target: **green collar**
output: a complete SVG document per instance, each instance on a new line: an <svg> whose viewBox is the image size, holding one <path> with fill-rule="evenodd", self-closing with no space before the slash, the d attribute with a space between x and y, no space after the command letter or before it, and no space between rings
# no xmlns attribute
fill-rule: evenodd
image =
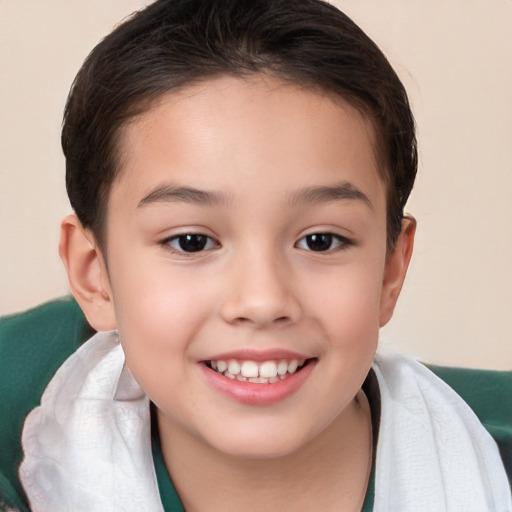
<svg viewBox="0 0 512 512"><path fill-rule="evenodd" d="M166 468L161 449L158 433L152 434L152 451L155 470L162 504L165 512L184 512L183 506ZM153 429L154 431L158 429Z"/></svg>

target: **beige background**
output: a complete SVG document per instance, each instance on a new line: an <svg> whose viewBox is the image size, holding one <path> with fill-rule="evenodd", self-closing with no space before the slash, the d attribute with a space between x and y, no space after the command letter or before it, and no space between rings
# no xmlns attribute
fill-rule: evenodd
<svg viewBox="0 0 512 512"><path fill-rule="evenodd" d="M510 329L512 314L512 58L512 2L508 0L339 0L335 2L360 24L387 54L408 88L418 123L421 158L419 179L409 205L419 224L414 260L395 317L382 334L383 343L428 361L446 364L495 368L512 368L512 347ZM0 0L0 313L7 314L67 293L67 282L56 252L60 219L70 211L64 188L64 164L59 145L60 122L66 94L76 71L92 46L119 20L146 3L140 0Z"/></svg>

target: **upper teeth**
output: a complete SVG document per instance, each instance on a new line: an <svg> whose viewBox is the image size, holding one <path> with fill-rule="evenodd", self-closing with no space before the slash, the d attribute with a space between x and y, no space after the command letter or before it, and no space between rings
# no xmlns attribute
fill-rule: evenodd
<svg viewBox="0 0 512 512"><path fill-rule="evenodd" d="M226 373L226 376L233 376L235 377L239 375L246 378L258 378L271 379L279 376L283 376L287 373L292 374L296 372L297 368L303 365L305 361L296 359L288 361L284 360L277 361L273 360L258 362L250 360L240 361L232 359L233 360L214 360L210 361L211 367L219 373Z"/></svg>

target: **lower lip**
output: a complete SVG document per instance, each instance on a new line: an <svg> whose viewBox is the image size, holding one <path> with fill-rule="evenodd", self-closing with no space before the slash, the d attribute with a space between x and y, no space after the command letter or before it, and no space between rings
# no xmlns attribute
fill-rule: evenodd
<svg viewBox="0 0 512 512"><path fill-rule="evenodd" d="M254 405L267 405L279 402L287 398L296 392L308 378L316 365L316 360L312 360L300 370L285 379L274 383L262 384L241 381L230 379L214 371L204 364L200 363L199 366L209 384L216 390L229 398L245 404Z"/></svg>

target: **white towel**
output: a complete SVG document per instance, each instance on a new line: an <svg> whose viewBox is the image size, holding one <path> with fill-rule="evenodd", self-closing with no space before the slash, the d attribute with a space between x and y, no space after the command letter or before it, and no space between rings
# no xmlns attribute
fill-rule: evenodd
<svg viewBox="0 0 512 512"><path fill-rule="evenodd" d="M376 463L374 512L512 512L511 492L503 465L496 444L470 408L449 386L418 362L402 355L385 355L378 354L373 366L378 379L381 397L381 416Z"/></svg>
<svg viewBox="0 0 512 512"><path fill-rule="evenodd" d="M125 357L115 331L97 333L66 360L56 373L43 394L41 404L28 415L22 433L24 456L20 469L20 478L33 512L104 512L163 511L158 489L151 449L150 418L149 401L124 366Z"/></svg>

